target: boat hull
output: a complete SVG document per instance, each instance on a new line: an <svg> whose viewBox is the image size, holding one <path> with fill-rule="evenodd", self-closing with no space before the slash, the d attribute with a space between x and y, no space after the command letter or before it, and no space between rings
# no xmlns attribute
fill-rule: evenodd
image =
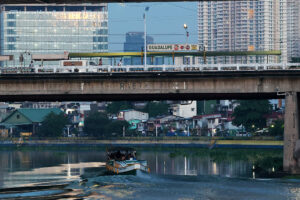
<svg viewBox="0 0 300 200"><path fill-rule="evenodd" d="M115 174L122 174L131 172L135 172L137 170L145 171L146 172L150 172L149 166L148 168L147 166L147 162L145 161L116 161L112 160L114 161L109 161L106 163L106 167L107 171L108 171Z"/></svg>

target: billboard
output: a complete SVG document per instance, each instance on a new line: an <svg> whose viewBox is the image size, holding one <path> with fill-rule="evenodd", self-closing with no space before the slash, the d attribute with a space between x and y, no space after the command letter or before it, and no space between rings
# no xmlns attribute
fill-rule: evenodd
<svg viewBox="0 0 300 200"><path fill-rule="evenodd" d="M9 61L13 60L14 56L12 55L0 55L0 61Z"/></svg>
<svg viewBox="0 0 300 200"><path fill-rule="evenodd" d="M64 54L32 54L31 57L32 60L42 60L46 61L57 60L68 60L69 54L68 52L64 52Z"/></svg>
<svg viewBox="0 0 300 200"><path fill-rule="evenodd" d="M154 52L165 51L163 52L168 51L199 51L200 49L199 45L195 44L148 44L147 47L147 51L152 51Z"/></svg>

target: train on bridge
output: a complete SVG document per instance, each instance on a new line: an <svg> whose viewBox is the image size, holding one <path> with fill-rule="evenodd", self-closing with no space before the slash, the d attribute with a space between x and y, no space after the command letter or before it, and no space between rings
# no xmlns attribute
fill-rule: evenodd
<svg viewBox="0 0 300 200"><path fill-rule="evenodd" d="M0 67L0 73L3 74L36 73L138 73L142 72L146 73L167 72L190 72L213 71L246 71L269 70L291 70L300 69L300 63L280 63L258 64L216 64L194 65L146 65L148 66L140 65L128 65L124 66L120 65L116 66L106 65L102 65L94 61L88 60L61 60L57 66L50 66L34 65L33 63L27 67Z"/></svg>

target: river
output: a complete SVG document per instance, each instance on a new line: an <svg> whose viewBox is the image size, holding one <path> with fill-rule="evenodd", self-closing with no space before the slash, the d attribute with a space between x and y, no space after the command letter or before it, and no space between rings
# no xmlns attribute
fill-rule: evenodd
<svg viewBox="0 0 300 200"><path fill-rule="evenodd" d="M203 149L181 148L137 148L137 158L147 160L151 171L150 173L139 172L135 175L107 175L105 168L105 149L92 148L88 149L75 147L67 149L28 148L0 150L0 199L123 199L168 199L172 200L209 199L286 199L300 199L300 179L296 177L286 177L279 172L282 168L282 149L215 149L211 150Z"/></svg>

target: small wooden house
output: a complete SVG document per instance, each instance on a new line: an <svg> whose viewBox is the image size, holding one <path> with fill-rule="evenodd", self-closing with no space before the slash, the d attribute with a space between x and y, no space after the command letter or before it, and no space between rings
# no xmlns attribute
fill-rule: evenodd
<svg viewBox="0 0 300 200"><path fill-rule="evenodd" d="M57 108L43 109L35 109L24 108L16 110L6 117L4 118L0 124L0 126L9 130L9 133L15 135L13 136L18 136L22 135L22 133L32 133L29 135L35 135L37 127L41 125L45 118L49 113L53 112L56 114L58 114L62 112L61 110Z"/></svg>

